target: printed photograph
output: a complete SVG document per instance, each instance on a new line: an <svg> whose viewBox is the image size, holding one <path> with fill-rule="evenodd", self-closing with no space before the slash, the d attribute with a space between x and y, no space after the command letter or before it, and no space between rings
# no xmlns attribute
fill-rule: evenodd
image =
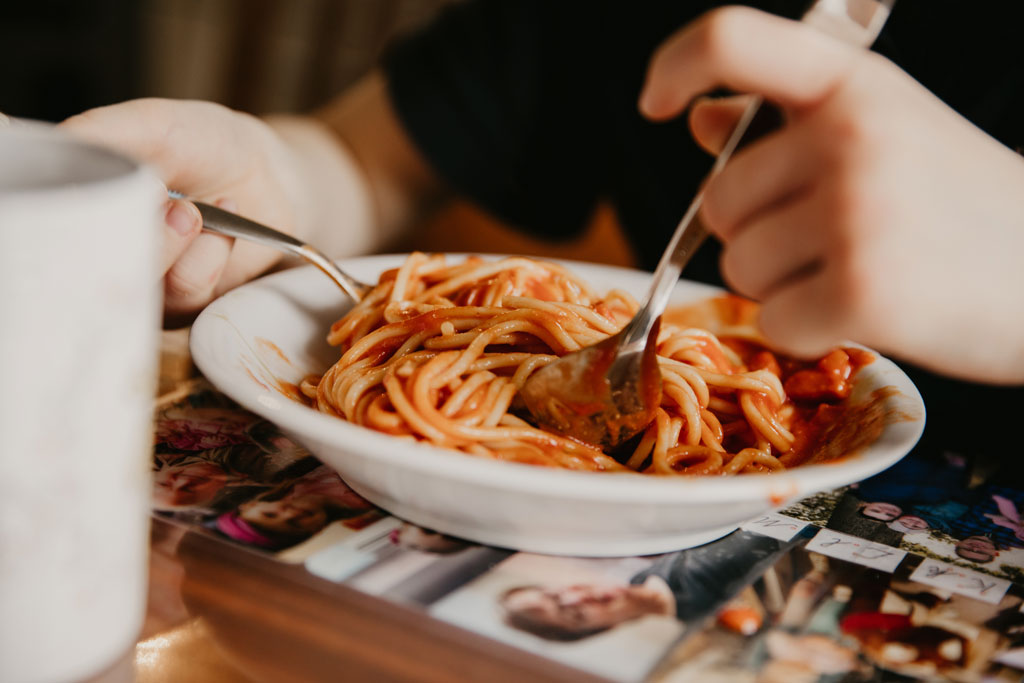
<svg viewBox="0 0 1024 683"><path fill-rule="evenodd" d="M649 557L594 559L538 555L482 546L388 516L349 488L340 477L269 423L248 413L204 384L157 409L154 456L154 514L245 549L304 566L313 575L391 600L420 607L436 618L615 681L865 682L934 679L984 683L1021 680L1024 675L1024 494L1012 483L1019 479L948 453L933 461L914 456L858 485L814 495L783 511L791 532L750 527L696 548ZM851 553L838 560L820 535L893 551L900 560L887 567Z"/></svg>
<svg viewBox="0 0 1024 683"><path fill-rule="evenodd" d="M304 564L311 573L333 581L343 581L363 591L397 601L427 606L509 556L510 551L481 546L388 516L351 489L333 469L321 463L272 424L243 409L202 381L188 392L158 407L156 415L153 509L161 517L253 551L270 554L286 563Z"/></svg>
<svg viewBox="0 0 1024 683"><path fill-rule="evenodd" d="M664 579L649 572L657 558L588 559L517 553L431 606L431 615L498 640L617 681L641 681L683 632L683 624L677 620L673 594Z"/></svg>
<svg viewBox="0 0 1024 683"><path fill-rule="evenodd" d="M153 469L154 476L153 505L155 510L169 517L191 521L200 520L232 508L239 503L290 479L301 476L320 464L307 451L287 438L272 424L242 409L203 382L190 393L176 401L158 407L154 418L155 426Z"/></svg>
<svg viewBox="0 0 1024 683"><path fill-rule="evenodd" d="M383 513L348 487L333 469L320 465L309 473L262 493L207 521L208 528L227 539L248 546L279 553L279 558L292 562L299 562L324 543L327 537L336 538L338 533L324 533L325 539L316 539L318 535L333 527L343 535L350 531L358 531L382 517ZM298 547L315 540L309 547ZM279 551L291 550L287 555Z"/></svg>
<svg viewBox="0 0 1024 683"><path fill-rule="evenodd" d="M983 465L950 452L932 459L914 453L880 474L847 488L814 495L782 511L786 515L826 528L903 550L921 557L938 560L1024 584L1024 488L1014 487L1019 477L1002 475L1003 471L985 471Z"/></svg>
<svg viewBox="0 0 1024 683"><path fill-rule="evenodd" d="M785 542L760 534L738 531L719 540L694 548L658 556L620 559L593 559L554 557L518 553L432 607L431 614L471 629L617 681L643 680L678 639L700 630L726 601L772 566L781 554L798 541Z"/></svg>
<svg viewBox="0 0 1024 683"><path fill-rule="evenodd" d="M511 555L512 551L484 546L453 537L388 516L374 522L365 528L316 552L305 559L305 567L314 575L395 601L423 606L429 605L474 579Z"/></svg>
<svg viewBox="0 0 1024 683"><path fill-rule="evenodd" d="M910 579L924 560L911 556L892 574L814 553L796 546L719 610L705 629L682 642L652 678L660 683L705 682L795 683L936 680L971 681L1019 681L1023 673L1019 656L1024 635L1023 590L1015 585L995 601L977 599L951 590L943 580L927 579L927 583Z"/></svg>
<svg viewBox="0 0 1024 683"><path fill-rule="evenodd" d="M244 410L205 383L198 383L189 393L158 407L155 417L155 438L153 464L153 509L160 517L191 526L253 550L271 553L286 562L300 562L323 546L332 544L383 517L383 513L350 489L332 469L323 465L304 448L290 440L275 425Z"/></svg>

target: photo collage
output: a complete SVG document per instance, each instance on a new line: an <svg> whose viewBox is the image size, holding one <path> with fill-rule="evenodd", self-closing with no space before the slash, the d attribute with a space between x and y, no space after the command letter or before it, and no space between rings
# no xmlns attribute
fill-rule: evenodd
<svg viewBox="0 0 1024 683"><path fill-rule="evenodd" d="M598 559L542 555L480 545L428 530L386 514L351 490L338 475L266 421L242 409L201 380L158 405L154 457L154 514L196 532L305 568L309 574L388 600L415 606L436 619L614 681L896 681L934 678L961 681L1018 681L1024 674L1024 495L1009 483L1023 480L996 462L981 462L948 453L930 459L915 452L890 469L855 486L819 494L749 522L723 538L703 546L657 556Z"/></svg>

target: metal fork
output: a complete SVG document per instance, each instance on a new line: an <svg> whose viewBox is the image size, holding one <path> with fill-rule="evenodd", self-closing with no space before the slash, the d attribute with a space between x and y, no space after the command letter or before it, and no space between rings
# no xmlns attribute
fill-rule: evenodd
<svg viewBox="0 0 1024 683"><path fill-rule="evenodd" d="M374 286L355 279L337 267L331 259L311 245L270 227L221 208L202 202L190 200L197 207L202 217L204 230L232 237L246 240L299 256L314 265L329 277L349 296L356 302L360 302ZM177 198L185 198L175 192L170 194Z"/></svg>

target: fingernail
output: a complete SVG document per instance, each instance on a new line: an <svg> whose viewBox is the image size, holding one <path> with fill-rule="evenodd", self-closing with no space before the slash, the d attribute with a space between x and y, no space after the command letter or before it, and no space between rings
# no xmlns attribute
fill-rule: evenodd
<svg viewBox="0 0 1024 683"><path fill-rule="evenodd" d="M641 114L650 118L652 108L654 103L653 101L653 97L649 88L645 87L641 93L638 102L638 108Z"/></svg>
<svg viewBox="0 0 1024 683"><path fill-rule="evenodd" d="M703 95L694 99L690 106L691 111L705 104L714 102L716 98L707 95Z"/></svg>
<svg viewBox="0 0 1024 683"><path fill-rule="evenodd" d="M170 208L165 215L165 221L174 231L183 236L191 235L195 231L198 218L194 209L191 204L183 201L173 201Z"/></svg>

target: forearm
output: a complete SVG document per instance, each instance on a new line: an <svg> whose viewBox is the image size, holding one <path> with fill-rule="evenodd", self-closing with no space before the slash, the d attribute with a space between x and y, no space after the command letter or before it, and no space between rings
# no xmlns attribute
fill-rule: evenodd
<svg viewBox="0 0 1024 683"><path fill-rule="evenodd" d="M282 138L290 150L294 169L287 181L297 212L297 232L333 257L377 251L386 247L443 195L442 185L421 157L402 128L389 102L383 77L373 72L312 116L272 116L265 120Z"/></svg>
<svg viewBox="0 0 1024 683"><path fill-rule="evenodd" d="M309 116L275 115L264 119L284 143L290 160L290 170L282 175L282 182L287 188L290 203L294 206L295 222L294 231L297 237L312 244L332 257L348 256L374 251L381 246L370 190L361 170L350 152L318 119Z"/></svg>

